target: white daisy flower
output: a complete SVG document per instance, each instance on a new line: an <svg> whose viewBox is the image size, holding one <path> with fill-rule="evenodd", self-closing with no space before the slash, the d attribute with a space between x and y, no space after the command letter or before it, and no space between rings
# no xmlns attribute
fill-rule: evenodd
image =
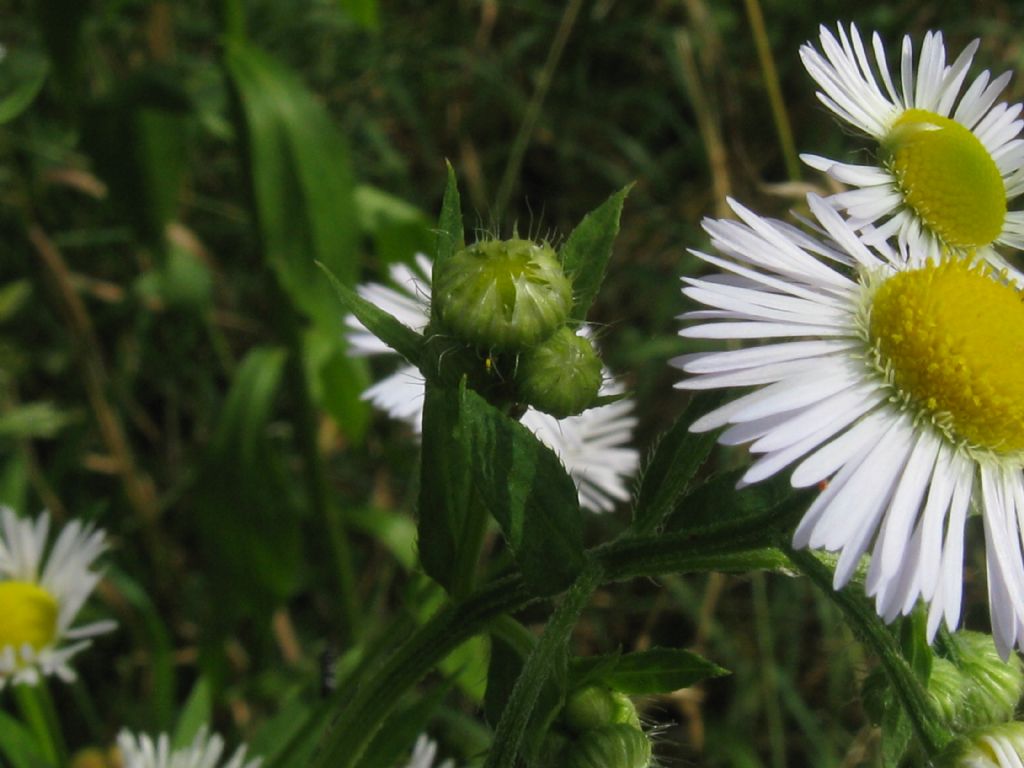
<svg viewBox="0 0 1024 768"><path fill-rule="evenodd" d="M0 690L8 683L36 685L42 676L55 675L65 682L75 680L75 672L69 663L76 654L90 645L92 637L112 630L115 625L113 621L101 621L74 627L75 618L100 578L100 574L92 569L94 562L106 547L103 532L73 521L64 526L53 545L45 555L50 525L49 515L44 511L35 521L19 518L10 508L0 507Z"/></svg>
<svg viewBox="0 0 1024 768"><path fill-rule="evenodd" d="M437 751L437 744L427 737L426 734L420 734L415 744L410 760L404 768L454 768L454 763L450 760L446 760L435 767L434 762Z"/></svg>
<svg viewBox="0 0 1024 768"><path fill-rule="evenodd" d="M985 727L963 739L956 742L942 755L936 761L936 765L942 768L1024 768L1024 723L1010 722Z"/></svg>
<svg viewBox="0 0 1024 768"><path fill-rule="evenodd" d="M794 546L841 551L835 574L836 589L848 582L865 551L873 552L865 586L886 621L909 611L919 596L929 603L928 634L933 637L941 620L954 630L960 617L965 520L972 502L984 522L991 617L995 639L1003 658L1024 638L1024 574L1019 516L1024 514L1024 305L1021 292L978 260L944 257L939 252L865 245L827 202L811 195L810 207L831 241L819 241L783 223L766 220L733 203L741 221L708 221L704 225L720 255L694 254L725 272L709 279L686 278L685 295L709 307L682 315L692 323L680 333L687 338L768 340L753 348L686 355L672 362L693 376L677 386L694 390L752 385L754 391L703 416L691 428L697 432L727 427L719 439L724 444L746 444L758 458L744 475L742 485L760 481L795 463L791 481L796 488L828 483L794 531Z"/></svg>
<svg viewBox="0 0 1024 768"><path fill-rule="evenodd" d="M986 248L985 256L1003 267L1002 259L987 247L994 243L1024 248L1024 211L1008 211L1007 206L1024 191L1024 141L1019 136L1024 123L1019 117L1023 106L995 102L1011 77L1009 72L993 79L986 70L961 90L979 43L976 39L948 66L941 32L926 33L915 72L910 36L903 38L899 85L893 83L880 36L872 35L873 62L854 24L848 32L838 25L838 39L823 25L820 30L821 53L809 43L802 46L800 54L806 69L822 89L817 96L832 112L879 143L878 163L871 165L846 164L815 155L802 155L807 164L856 189L833 195L829 201L849 214L851 226L877 242L896 234L916 248L931 246L917 242L930 239L959 250Z"/></svg>
<svg viewBox="0 0 1024 768"><path fill-rule="evenodd" d="M625 398L612 403L589 409L577 415L560 420L530 407L520 421L557 454L578 488L580 505L595 512L612 511L616 502L630 499L628 484L639 468L639 453L629 445L636 422L631 399ZM429 322L430 277L433 263L426 256L417 254L415 270L404 263L390 266L390 278L398 290L375 283L361 284L358 289L361 296L394 316L409 328L421 333ZM368 388L362 396L391 416L406 422L418 433L422 418L424 379L415 365L403 364L395 373ZM394 351L366 329L354 316L346 316L351 355L395 355ZM600 395L622 394L623 389L606 370Z"/></svg>
<svg viewBox="0 0 1024 768"><path fill-rule="evenodd" d="M225 746L223 739L217 734L209 734L207 727L202 726L189 746L172 750L167 733L160 735L155 741L147 735L135 735L124 729L118 734L117 743L123 768L259 768L262 762L261 758L246 759L246 745L239 746L232 756L224 762L220 762Z"/></svg>

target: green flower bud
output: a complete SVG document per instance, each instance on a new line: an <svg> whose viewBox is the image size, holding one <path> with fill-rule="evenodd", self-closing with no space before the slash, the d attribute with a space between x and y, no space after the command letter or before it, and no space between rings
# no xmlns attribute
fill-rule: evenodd
<svg viewBox="0 0 1024 768"><path fill-rule="evenodd" d="M649 739L639 728L624 724L616 724L602 727L588 731L564 750L565 759L564 768L648 768L651 758L651 748Z"/></svg>
<svg viewBox="0 0 1024 768"><path fill-rule="evenodd" d="M433 277L433 299L438 318L453 333L483 349L520 350L542 342L565 322L572 302L572 286L551 246L515 238L503 241L495 240L481 242L462 250L435 267Z"/></svg>
<svg viewBox="0 0 1024 768"><path fill-rule="evenodd" d="M967 700L966 681L960 669L948 659L937 657L932 660L931 672L928 681L927 689L929 696L936 705L946 723L950 724L957 723L963 717L965 704Z"/></svg>
<svg viewBox="0 0 1024 768"><path fill-rule="evenodd" d="M1024 759L1024 723L1016 722L1009 722L995 725L988 725L952 742L934 761L935 768L1017 768Z"/></svg>
<svg viewBox="0 0 1024 768"><path fill-rule="evenodd" d="M968 725L981 725L1011 720L1024 690L1024 672L1020 658L1014 654L1005 663L1000 657L991 636L981 633L964 631L956 634L958 658L966 699L962 721Z"/></svg>
<svg viewBox="0 0 1024 768"><path fill-rule="evenodd" d="M603 686L594 685L579 689L570 695L562 711L562 720L568 729L579 735L604 726L623 724L640 730L640 725L635 706L626 695Z"/></svg>
<svg viewBox="0 0 1024 768"><path fill-rule="evenodd" d="M595 401L602 381L602 363L590 339L573 333L568 327L562 327L540 345L527 350L520 355L516 378L519 395L523 401L557 418L563 418L580 413Z"/></svg>

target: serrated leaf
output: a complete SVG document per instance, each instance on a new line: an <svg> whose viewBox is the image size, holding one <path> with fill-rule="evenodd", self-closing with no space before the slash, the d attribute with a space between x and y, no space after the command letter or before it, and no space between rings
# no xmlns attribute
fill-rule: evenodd
<svg viewBox="0 0 1024 768"><path fill-rule="evenodd" d="M573 281L573 306L570 317L583 322L603 281L607 264L610 258L614 242L619 230L619 222L624 201L631 188L630 184L614 194L599 207L587 214L569 236L559 253L564 269Z"/></svg>
<svg viewBox="0 0 1024 768"><path fill-rule="evenodd" d="M438 222L436 249L434 264L435 271L440 267L442 263L455 254L463 245L464 240L460 197L455 172L450 163L446 162L447 172L447 183Z"/></svg>
<svg viewBox="0 0 1024 768"><path fill-rule="evenodd" d="M722 398L721 393L702 393L693 399L674 424L659 440L642 474L639 490L636 497L632 530L638 534L650 533L658 526L686 491L694 477L715 444L716 433L691 433L689 427L697 414L703 414L714 408Z"/></svg>
<svg viewBox="0 0 1024 768"><path fill-rule="evenodd" d="M788 501L798 503L805 499L808 503L813 496L813 491L794 491L785 475L777 476L766 481L737 490L736 485L746 470L742 468L728 471L712 477L681 499L665 519L663 531L667 533L706 531L718 526L734 525L746 519L753 528L763 518Z"/></svg>
<svg viewBox="0 0 1024 768"><path fill-rule="evenodd" d="M582 519L575 485L566 473L557 456L522 425L500 412L477 394L463 385L459 393L466 440L474 465L473 479L482 499L498 522L531 590L540 595L556 594L570 584L581 571L585 562L582 538Z"/></svg>
<svg viewBox="0 0 1024 768"><path fill-rule="evenodd" d="M418 365L422 354L424 342L423 337L403 324L391 315L363 298L354 290L341 282L326 265L320 264L344 310L352 314L371 332L414 365Z"/></svg>
<svg viewBox="0 0 1024 768"><path fill-rule="evenodd" d="M703 679L731 674L727 670L696 654L682 649L655 648L645 651L587 660L595 668L587 678L590 683L602 683L617 691L632 695L668 693L690 686ZM607 659L607 663L602 669L599 665Z"/></svg>

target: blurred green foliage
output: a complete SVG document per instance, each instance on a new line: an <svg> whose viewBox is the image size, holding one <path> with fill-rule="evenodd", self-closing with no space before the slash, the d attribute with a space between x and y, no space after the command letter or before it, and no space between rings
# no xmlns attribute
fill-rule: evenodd
<svg viewBox="0 0 1024 768"><path fill-rule="evenodd" d="M570 21L561 2L315 0L229 2L5 0L0 8L0 500L28 514L47 506L58 520L80 515L110 530L114 542L97 612L115 616L121 628L80 659L81 681L53 689L69 746L108 745L121 726L188 738L206 718L278 765L304 765L325 717L320 653L340 651L335 699L441 602L441 591L416 569L412 546L416 446L405 429L372 416L358 396L371 378L367 366L346 356L339 306L316 260L350 285L433 246L448 158L459 173L467 218L479 232L523 232L561 242L584 213L634 181L606 281L594 307L606 356L640 401L638 443L648 447L683 405L665 360L698 347L677 337L675 316L683 309L676 278L696 268L685 249L702 247L701 216L722 214L725 194L767 213L781 214L825 180L807 172L799 185L786 177L743 2L586 0ZM644 718L661 732L655 751L664 760L715 766L874 765L877 743L853 693L866 663L832 608L801 582L711 576L603 587L575 633L578 652L592 654L684 645L705 653L734 674L645 702ZM900 34L942 28L953 50L980 35L979 69L1020 69L1022 8L1015 3L891 2L853 10L848 2L764 0L763 12L798 150L839 154L851 143L818 106L796 51L823 24L842 17L882 31L892 49ZM428 721L450 755L469 760L488 742L481 716L486 647L477 641L459 651L396 714L408 725L374 748L390 762ZM505 211L492 209L514 143L534 102L537 111ZM623 526L621 515L587 520L588 539ZM0 726L12 741L28 737L0 711ZM560 26L567 38L557 62L548 53ZM716 464L726 470L740 457L721 453ZM1007 98L1024 95L1019 77Z"/></svg>

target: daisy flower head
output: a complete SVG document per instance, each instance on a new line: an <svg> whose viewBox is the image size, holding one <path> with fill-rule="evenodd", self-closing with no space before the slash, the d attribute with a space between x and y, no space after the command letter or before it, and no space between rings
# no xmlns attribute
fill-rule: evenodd
<svg viewBox="0 0 1024 768"><path fill-rule="evenodd" d="M226 744L218 734L210 734L204 725L199 730L189 746L172 750L167 733L160 735L155 741L147 735L136 735L124 729L118 734L117 743L123 768L259 768L262 762L261 758L246 759L246 745L240 746L228 760L220 761Z"/></svg>
<svg viewBox="0 0 1024 768"><path fill-rule="evenodd" d="M639 452L629 445L636 424L633 402L627 397L611 403L588 409L576 415L558 419L534 408L528 408L520 421L540 440L557 454L577 486L580 505L595 512L611 511L617 502L629 499L629 485L639 468ZM414 266L395 264L389 268L392 287L367 282L357 287L361 296L395 317L411 329L422 332L430 321L430 288L432 261L418 253ZM416 433L420 432L423 407L424 379L415 366L403 362L396 372L369 387L363 394L375 407L408 424ZM359 356L398 355L370 332L351 314L346 319L350 354ZM624 388L603 369L599 394L620 395Z"/></svg>
<svg viewBox="0 0 1024 768"><path fill-rule="evenodd" d="M877 163L870 165L847 164L815 155L803 155L804 162L854 189L831 196L830 201L849 215L852 227L879 241L894 235L909 241L934 241L960 252L996 244L1024 248L1024 212L1008 211L1008 205L1024 191L1024 141L1019 137L1024 123L1019 117L1022 104L995 103L1011 77L1009 72L994 78L985 70L963 89L979 41L972 42L951 64L946 64L946 52L941 32L926 33L915 70L913 45L908 35L903 40L898 84L890 72L881 38L873 33L870 54L855 25L851 24L848 31L838 24L837 35L823 25L820 29L820 51L808 42L799 51L806 69L821 88L817 97L840 118L878 143ZM984 254L1003 265L993 252Z"/></svg>
<svg viewBox="0 0 1024 768"><path fill-rule="evenodd" d="M101 577L92 567L106 546L103 532L75 521L66 524L47 552L51 521L46 511L34 520L21 519L9 508L0 506L0 689L8 683L37 685L41 677L55 675L66 682L75 680L75 673L69 662L75 655L90 645L93 637L114 629L113 621L101 621L73 627L78 613Z"/></svg>
<svg viewBox="0 0 1024 768"><path fill-rule="evenodd" d="M676 385L691 390L752 386L755 390L701 417L690 428L699 432L725 427L719 442L746 445L757 458L742 479L742 485L760 481L795 463L790 482L797 488L828 482L794 531L794 546L840 551L834 579L838 589L851 578L863 554L872 551L865 586L886 621L910 610L919 596L929 603L928 632L932 638L942 619L953 630L960 616L965 523L972 501L984 524L991 621L996 644L1004 658L1024 637L1024 582L1019 515L1024 515L1024 309L1020 290L981 260L944 256L942 250L865 244L829 204L811 195L810 208L828 238L816 239L784 223L766 220L733 203L741 221L706 221L705 228L718 255L694 253L724 273L710 278L685 278L684 294L707 307L684 314L683 337L720 340L762 339L764 343L745 349L700 353L679 357L672 363L692 376Z"/></svg>

